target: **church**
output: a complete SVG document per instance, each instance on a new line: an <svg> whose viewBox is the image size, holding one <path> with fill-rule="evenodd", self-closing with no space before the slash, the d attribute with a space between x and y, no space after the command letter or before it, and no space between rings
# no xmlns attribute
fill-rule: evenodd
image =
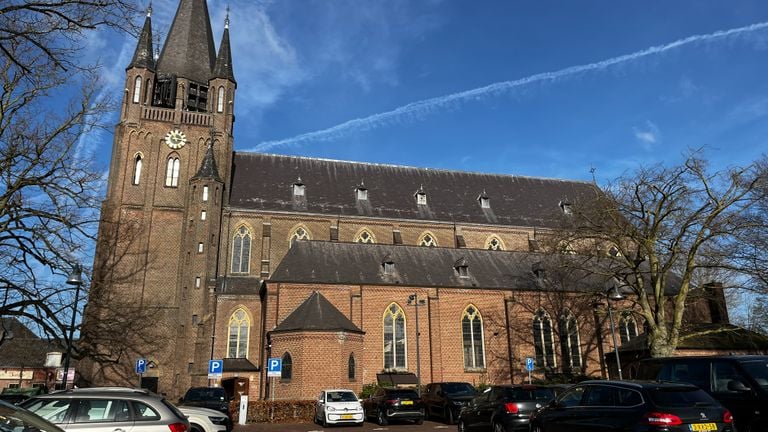
<svg viewBox="0 0 768 432"><path fill-rule="evenodd" d="M587 278L566 290L542 282L556 264L543 241L568 217L572 203L600 192L589 182L443 170L235 151L233 139L237 87L227 21L216 50L206 0L181 0L158 57L154 52L150 9L126 74L119 121L115 128L107 194L103 203L91 293L84 323L84 335L94 336L93 350L110 353L111 343L130 340L129 349L113 354L110 362L95 362L81 372L91 385L141 385L174 398L191 386L220 385L251 398L312 399L322 388L339 387L360 391L365 384L463 381L478 384L527 382L526 358L534 358L533 380L556 376L608 376L607 355L614 349L604 303L596 306L595 293L602 293L604 281ZM624 343L642 334L642 322L629 308L615 303L616 336ZM132 313L142 335L105 334L115 321L130 322ZM133 368L137 359L146 359L151 367L139 377ZM223 360L222 374L209 375L209 360ZM280 359L280 370L270 370L267 359Z"/></svg>

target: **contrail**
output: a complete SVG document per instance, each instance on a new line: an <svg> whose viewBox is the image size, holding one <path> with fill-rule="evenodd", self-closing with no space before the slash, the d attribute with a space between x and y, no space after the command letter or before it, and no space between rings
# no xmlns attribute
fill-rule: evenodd
<svg viewBox="0 0 768 432"><path fill-rule="evenodd" d="M371 130L397 121L403 117L418 117L439 110L450 104L471 100L476 100L537 82L552 81L586 72L605 69L612 66L657 54L699 42L707 42L756 31L768 28L768 21L707 34L694 35L662 45L650 47L636 52L611 58L597 62L569 67L557 71L540 73L516 80L500 82L469 90L410 103L389 111L351 120L329 128L302 134L290 138L261 142L252 151L264 151L275 147L317 141L329 141L356 132Z"/></svg>

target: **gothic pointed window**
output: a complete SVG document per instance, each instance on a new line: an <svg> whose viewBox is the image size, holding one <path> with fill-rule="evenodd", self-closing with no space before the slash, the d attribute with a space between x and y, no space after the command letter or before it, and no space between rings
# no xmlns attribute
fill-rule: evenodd
<svg viewBox="0 0 768 432"><path fill-rule="evenodd" d="M234 235L233 242L232 262L231 273L249 273L250 250L251 246L251 235L249 230L245 227L241 226Z"/></svg>
<svg viewBox="0 0 768 432"><path fill-rule="evenodd" d="M405 319L403 311L396 303L392 303L385 311L383 319L383 341L384 363L384 369L387 370L397 369L402 370L406 368L406 347L405 324Z"/></svg>
<svg viewBox="0 0 768 432"><path fill-rule="evenodd" d="M136 154L134 162L134 167L133 178L132 185L139 185L141 177L143 163L141 154Z"/></svg>
<svg viewBox="0 0 768 432"><path fill-rule="evenodd" d="M178 187L179 176L180 166L180 159L176 156L173 155L168 158L167 162L166 173L165 186L170 187Z"/></svg>
<svg viewBox="0 0 768 432"><path fill-rule="evenodd" d="M481 315L474 306L470 305L464 311L462 316L461 325L463 346L464 362L465 369L483 369L485 366L483 328L483 323Z"/></svg>
<svg viewBox="0 0 768 432"><path fill-rule="evenodd" d="M132 102L135 103L139 103L141 98L141 90L142 80L141 76L137 76L134 81L134 85Z"/></svg>
<svg viewBox="0 0 768 432"><path fill-rule="evenodd" d="M496 236L492 236L490 237L489 237L486 243L486 249L491 250L504 250L504 246L500 239Z"/></svg>
<svg viewBox="0 0 768 432"><path fill-rule="evenodd" d="M375 240L372 234L367 230L362 230L356 237L354 241L356 243L375 243Z"/></svg>
<svg viewBox="0 0 768 432"><path fill-rule="evenodd" d="M544 311L540 309L534 316L532 325L536 362L538 368L556 368L551 317Z"/></svg>
<svg viewBox="0 0 768 432"><path fill-rule="evenodd" d="M248 353L248 345L250 326L250 321L246 312L242 309L237 309L230 317L228 327L229 331L227 353L229 358L246 358Z"/></svg>
<svg viewBox="0 0 768 432"><path fill-rule="evenodd" d="M225 87L221 86L218 88L217 99L217 112L221 113L222 111L223 113L224 105L224 88Z"/></svg>
<svg viewBox="0 0 768 432"><path fill-rule="evenodd" d="M202 195L202 200L203 202L207 202L208 201L209 191L209 187L206 185L203 186Z"/></svg>
<svg viewBox="0 0 768 432"><path fill-rule="evenodd" d="M350 355L348 361L348 378L350 381L355 380L356 376L356 362L355 357L353 353L350 353Z"/></svg>
<svg viewBox="0 0 768 432"><path fill-rule="evenodd" d="M302 227L298 227L294 232L290 239L290 243L291 247L295 242L303 240L311 240L310 234L308 230L306 228Z"/></svg>
<svg viewBox="0 0 768 432"><path fill-rule="evenodd" d="M623 344L633 339L638 336L637 325L635 320L630 314L626 313L621 316L619 323L619 327L621 342Z"/></svg>
<svg viewBox="0 0 768 432"><path fill-rule="evenodd" d="M428 232L423 234L422 235L419 240L419 245L421 246L432 247L436 247L437 243L433 234L432 234Z"/></svg>
<svg viewBox="0 0 768 432"><path fill-rule="evenodd" d="M292 365L293 367L292 356L287 352L282 356L281 375L281 380L290 380L292 377Z"/></svg>
<svg viewBox="0 0 768 432"><path fill-rule="evenodd" d="M580 339L578 327L578 323L574 315L570 311L566 311L560 318L559 323L559 335L561 347L562 366L565 371L575 370L581 368L582 362L582 358L580 348Z"/></svg>

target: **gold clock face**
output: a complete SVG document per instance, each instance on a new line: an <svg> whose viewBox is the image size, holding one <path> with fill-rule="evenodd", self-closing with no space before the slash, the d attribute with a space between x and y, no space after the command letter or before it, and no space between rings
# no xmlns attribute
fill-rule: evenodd
<svg viewBox="0 0 768 432"><path fill-rule="evenodd" d="M168 146L172 149L179 149L183 147L186 143L186 136L182 132L177 129L168 132L165 137L165 141Z"/></svg>

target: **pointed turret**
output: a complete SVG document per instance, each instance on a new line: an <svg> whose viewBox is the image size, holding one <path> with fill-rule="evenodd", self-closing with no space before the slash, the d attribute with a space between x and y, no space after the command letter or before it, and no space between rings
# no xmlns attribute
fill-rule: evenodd
<svg viewBox="0 0 768 432"><path fill-rule="evenodd" d="M214 180L223 183L219 175L214 153L213 148L213 141L215 134L212 132L211 140L208 144L204 157L199 170L192 178L192 180L205 178Z"/></svg>
<svg viewBox="0 0 768 432"><path fill-rule="evenodd" d="M215 50L206 0L181 0L166 40L157 63L157 73L167 75L173 75L200 83L207 83L211 75L215 57Z"/></svg>
<svg viewBox="0 0 768 432"><path fill-rule="evenodd" d="M212 78L220 78L229 80L236 84L233 72L232 63L232 59L229 36L229 13L227 10L227 15L225 21L224 31L216 60Z"/></svg>
<svg viewBox="0 0 768 432"><path fill-rule="evenodd" d="M131 62L126 69L137 67L135 68L145 68L154 71L155 65L153 54L151 19L152 10L151 5L148 8L143 28L138 39L137 46Z"/></svg>

